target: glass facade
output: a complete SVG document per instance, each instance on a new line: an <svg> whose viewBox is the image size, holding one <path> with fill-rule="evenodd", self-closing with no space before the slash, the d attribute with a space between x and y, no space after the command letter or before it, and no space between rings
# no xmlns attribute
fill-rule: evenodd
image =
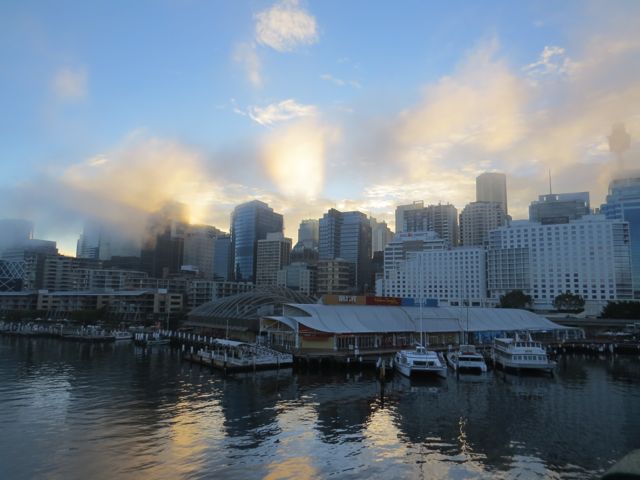
<svg viewBox="0 0 640 480"><path fill-rule="evenodd" d="M283 215L274 212L265 202L255 200L238 206L233 210L231 221L231 237L234 262L234 276L236 281L255 282L256 272L257 242L262 239L266 239L267 233L283 232Z"/></svg>
<svg viewBox="0 0 640 480"><path fill-rule="evenodd" d="M631 257L632 267L632 280L634 292L634 298L640 299L640 175L628 178L613 180L609 187L609 193L606 199L606 203L601 206L601 211L607 218L614 219L622 219L629 223Z"/></svg>
<svg viewBox="0 0 640 480"><path fill-rule="evenodd" d="M354 275L351 284L359 292L363 292L372 287L370 283L369 273L371 258L372 235L369 220L365 214L357 211L347 212L340 212L331 208L320 221L320 239L319 254L320 260L330 260L341 259L353 265Z"/></svg>

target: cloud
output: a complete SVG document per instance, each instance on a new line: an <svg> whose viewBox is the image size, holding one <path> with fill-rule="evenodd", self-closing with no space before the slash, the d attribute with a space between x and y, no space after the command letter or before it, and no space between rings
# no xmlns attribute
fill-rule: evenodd
<svg viewBox="0 0 640 480"><path fill-rule="evenodd" d="M281 0L270 8L256 14L255 37L257 42L281 52L294 51L298 46L314 44L318 41L317 27L315 18L300 7L298 0Z"/></svg>
<svg viewBox="0 0 640 480"><path fill-rule="evenodd" d="M254 43L238 43L235 48L232 59L244 69L248 80L252 86L258 88L263 85L263 80L261 71L262 67L261 61L256 51L256 47Z"/></svg>
<svg viewBox="0 0 640 480"><path fill-rule="evenodd" d="M322 191L323 187L327 148L337 140L338 134L336 130L312 120L307 120L279 128L267 135L262 141L262 159L268 174L281 194L289 197L292 201L303 200L311 201L316 199Z"/></svg>
<svg viewBox="0 0 640 480"><path fill-rule="evenodd" d="M358 82L353 80L347 81L333 76L329 74L322 74L320 77L321 79L334 84L341 87L348 85L352 86L354 88L358 88L359 90L363 86Z"/></svg>
<svg viewBox="0 0 640 480"><path fill-rule="evenodd" d="M298 103L293 99L288 99L277 103L271 104L264 107L250 107L248 111L249 118L262 125L271 125L280 122L302 117L309 117L317 115L317 108L313 105L303 105Z"/></svg>
<svg viewBox="0 0 640 480"><path fill-rule="evenodd" d="M82 100L87 96L88 90L88 75L86 69L82 67L75 68L65 67L56 71L52 79L51 83L53 91L58 98L62 100L75 101Z"/></svg>
<svg viewBox="0 0 640 480"><path fill-rule="evenodd" d="M545 46L538 59L534 62L525 66L522 70L533 79L543 76L554 75L561 76L570 72L575 66L569 57L567 57L565 48L557 46Z"/></svg>

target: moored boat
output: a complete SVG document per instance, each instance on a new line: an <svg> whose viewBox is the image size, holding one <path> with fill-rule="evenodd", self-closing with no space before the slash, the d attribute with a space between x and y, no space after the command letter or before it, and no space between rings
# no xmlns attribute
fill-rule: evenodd
<svg viewBox="0 0 640 480"><path fill-rule="evenodd" d="M541 343L533 341L530 334L527 333L524 339L517 333L514 338L495 338L492 350L492 359L495 365L507 369L529 371L533 371L552 372L556 364L550 360L548 355Z"/></svg>
<svg viewBox="0 0 640 480"><path fill-rule="evenodd" d="M419 374L432 375L436 375L443 378L447 377L447 367L442 357L437 352L427 350L423 345L417 345L414 350L402 350L396 353L394 367L402 374L408 377Z"/></svg>
<svg viewBox="0 0 640 480"><path fill-rule="evenodd" d="M487 371L487 366L483 356L477 352L474 345L460 345L458 349L448 352L446 356L448 364L455 370L462 372L463 371L468 371L472 372L483 373Z"/></svg>

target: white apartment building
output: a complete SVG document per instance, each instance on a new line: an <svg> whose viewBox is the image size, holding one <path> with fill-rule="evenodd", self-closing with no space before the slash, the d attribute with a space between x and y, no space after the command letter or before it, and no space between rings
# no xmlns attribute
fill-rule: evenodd
<svg viewBox="0 0 640 480"><path fill-rule="evenodd" d="M536 309L552 309L555 296L567 292L582 296L589 305L605 306L608 301L632 300L631 267L628 223L620 220L607 220L603 215L587 215L579 219L560 224L544 224L528 221L515 221L490 233L487 267L489 295L495 300L509 291L518 289L531 296Z"/></svg>
<svg viewBox="0 0 640 480"><path fill-rule="evenodd" d="M448 248L445 242L432 232L399 233L385 250L384 279L376 285L377 295L419 299L437 299L440 305L461 305L484 306L488 304L486 277L486 250L478 247L468 247Z"/></svg>

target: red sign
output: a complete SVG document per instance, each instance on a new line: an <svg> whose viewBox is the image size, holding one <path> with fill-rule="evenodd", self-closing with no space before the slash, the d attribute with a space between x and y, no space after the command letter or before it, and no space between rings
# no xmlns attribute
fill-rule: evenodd
<svg viewBox="0 0 640 480"><path fill-rule="evenodd" d="M401 306L402 299L398 297L386 297L370 296L366 296L366 305L372 305Z"/></svg>

